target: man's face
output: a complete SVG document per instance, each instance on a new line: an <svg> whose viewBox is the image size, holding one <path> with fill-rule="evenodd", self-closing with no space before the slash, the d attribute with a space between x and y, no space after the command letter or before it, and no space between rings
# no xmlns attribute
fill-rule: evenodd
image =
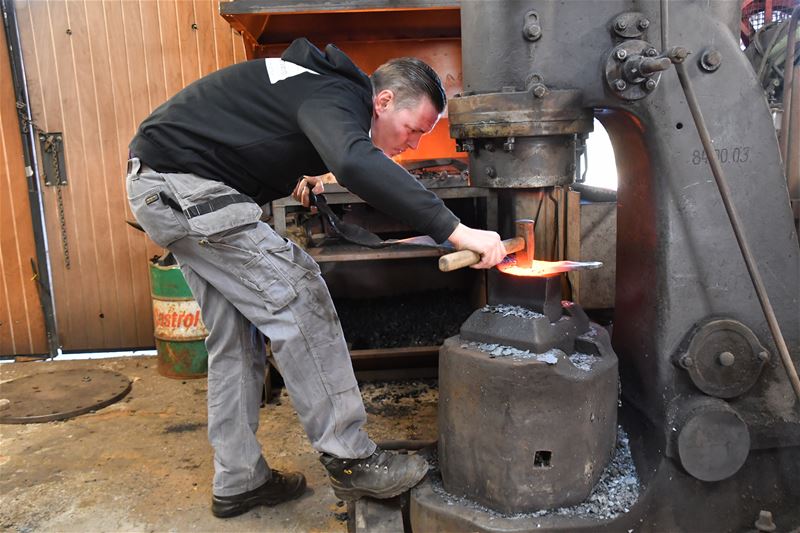
<svg viewBox="0 0 800 533"><path fill-rule="evenodd" d="M421 136L431 131L439 120L439 115L429 98L421 97L416 105L398 107L393 92L389 90L383 90L372 99L374 104L371 137L373 144L390 157L396 156L409 148L414 149L418 146Z"/></svg>

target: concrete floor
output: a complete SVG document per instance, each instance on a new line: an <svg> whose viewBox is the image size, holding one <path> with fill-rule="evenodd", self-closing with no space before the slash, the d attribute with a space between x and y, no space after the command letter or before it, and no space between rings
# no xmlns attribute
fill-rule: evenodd
<svg viewBox="0 0 800 533"><path fill-rule="evenodd" d="M157 373L155 356L87 361L0 364L0 397L4 381L39 372L73 368L101 368L123 373L133 381L131 392L115 405L65 421L23 425L0 425L0 530L22 532L41 531L78 532L123 531L127 532L176 531L346 532L346 509L331 492L317 454L310 446L284 390L262 411L259 435L265 455L273 468L301 471L307 476L309 489L301 499L272 508L260 507L242 516L224 520L217 519L210 514L212 452L206 437L206 383L204 379L183 381L165 378ZM368 414L367 430L373 439L436 439L436 390L421 382L361 385Z"/></svg>

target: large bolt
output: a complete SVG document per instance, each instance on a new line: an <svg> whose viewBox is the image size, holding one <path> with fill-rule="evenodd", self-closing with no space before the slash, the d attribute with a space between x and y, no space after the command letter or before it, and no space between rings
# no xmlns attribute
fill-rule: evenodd
<svg viewBox="0 0 800 533"><path fill-rule="evenodd" d="M647 48L645 52L645 55L649 57L656 57L658 54L657 50L655 48L651 47L649 48Z"/></svg>
<svg viewBox="0 0 800 533"><path fill-rule="evenodd" d="M620 31L627 29L627 25L628 26L626 21L622 19L618 19L615 24L615 28Z"/></svg>
<svg viewBox="0 0 800 533"><path fill-rule="evenodd" d="M720 67L722 59L721 53L715 49L711 49L704 52L700 59L700 65L702 69L708 72L714 72Z"/></svg>
<svg viewBox="0 0 800 533"><path fill-rule="evenodd" d="M491 179L497 178L496 177L496 171L494 167L488 166L485 169L485 174Z"/></svg>
<svg viewBox="0 0 800 533"><path fill-rule="evenodd" d="M541 84L536 84L533 89L533 93L535 97L540 98L544 97L546 95L547 89L545 85Z"/></svg>
<svg viewBox="0 0 800 533"><path fill-rule="evenodd" d="M694 365L694 361L692 357L688 355L685 355L681 357L679 362L682 367L687 368L688 368Z"/></svg>
<svg viewBox="0 0 800 533"><path fill-rule="evenodd" d="M530 41L535 41L542 37L542 30L539 21L538 14L533 9L524 15L524 19L523 34L524 38Z"/></svg>
<svg viewBox="0 0 800 533"><path fill-rule="evenodd" d="M686 58L689 54L689 52L686 48L680 47L674 47L668 51L667 55L672 63L682 63Z"/></svg>
<svg viewBox="0 0 800 533"><path fill-rule="evenodd" d="M759 361L764 362L768 361L770 356L768 351L761 351L757 356Z"/></svg>
<svg viewBox="0 0 800 533"><path fill-rule="evenodd" d="M719 354L718 359L719 364L725 367L732 366L735 362L735 355L728 351L724 351Z"/></svg>
<svg viewBox="0 0 800 533"><path fill-rule="evenodd" d="M652 79L648 79L644 82L644 86L645 90L649 92L654 90L657 86L657 82L654 79L650 78Z"/></svg>
<svg viewBox="0 0 800 533"><path fill-rule="evenodd" d="M639 20L637 25L640 30L645 30L649 27L650 23L649 19L643 18Z"/></svg>
<svg viewBox="0 0 800 533"><path fill-rule="evenodd" d="M524 30L524 34L525 38L531 41L535 41L541 38L542 32L540 25L536 24L530 24L525 26Z"/></svg>
<svg viewBox="0 0 800 533"><path fill-rule="evenodd" d="M620 60L620 61L624 60L627 56L627 52L625 49L619 48L621 49L616 50L615 55L616 59Z"/></svg>
<svg viewBox="0 0 800 533"><path fill-rule="evenodd" d="M620 79L619 79L614 82L614 88L619 91L623 91L627 88L627 84L624 80Z"/></svg>

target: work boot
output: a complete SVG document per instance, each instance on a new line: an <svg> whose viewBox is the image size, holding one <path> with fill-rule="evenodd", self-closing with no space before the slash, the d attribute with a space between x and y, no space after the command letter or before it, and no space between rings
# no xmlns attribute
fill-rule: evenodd
<svg viewBox="0 0 800 533"><path fill-rule="evenodd" d="M378 449L369 457L358 459L340 459L324 453L320 459L328 472L334 493L340 500L356 500L364 496L381 499L392 498L412 488L422 480L428 469L428 465L424 458L416 455L405 455Z"/></svg>
<svg viewBox="0 0 800 533"><path fill-rule="evenodd" d="M294 499L302 495L306 487L305 477L300 473L282 473L273 469L271 478L259 487L247 492L232 496L212 496L212 513L219 518L227 518L243 514L254 507L262 505L271 506Z"/></svg>

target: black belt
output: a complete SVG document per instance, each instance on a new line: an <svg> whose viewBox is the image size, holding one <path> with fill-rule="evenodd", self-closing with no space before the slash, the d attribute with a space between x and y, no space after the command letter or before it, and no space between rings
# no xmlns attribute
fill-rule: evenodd
<svg viewBox="0 0 800 533"><path fill-rule="evenodd" d="M163 192L161 192L160 197L163 203L175 210L183 212L188 219L210 213L235 203L254 202L249 196L242 194L237 194L225 195L214 198L210 201L194 205L183 211L179 204ZM129 149L129 159L137 158L138 156ZM145 164L140 158L140 163L144 166Z"/></svg>

